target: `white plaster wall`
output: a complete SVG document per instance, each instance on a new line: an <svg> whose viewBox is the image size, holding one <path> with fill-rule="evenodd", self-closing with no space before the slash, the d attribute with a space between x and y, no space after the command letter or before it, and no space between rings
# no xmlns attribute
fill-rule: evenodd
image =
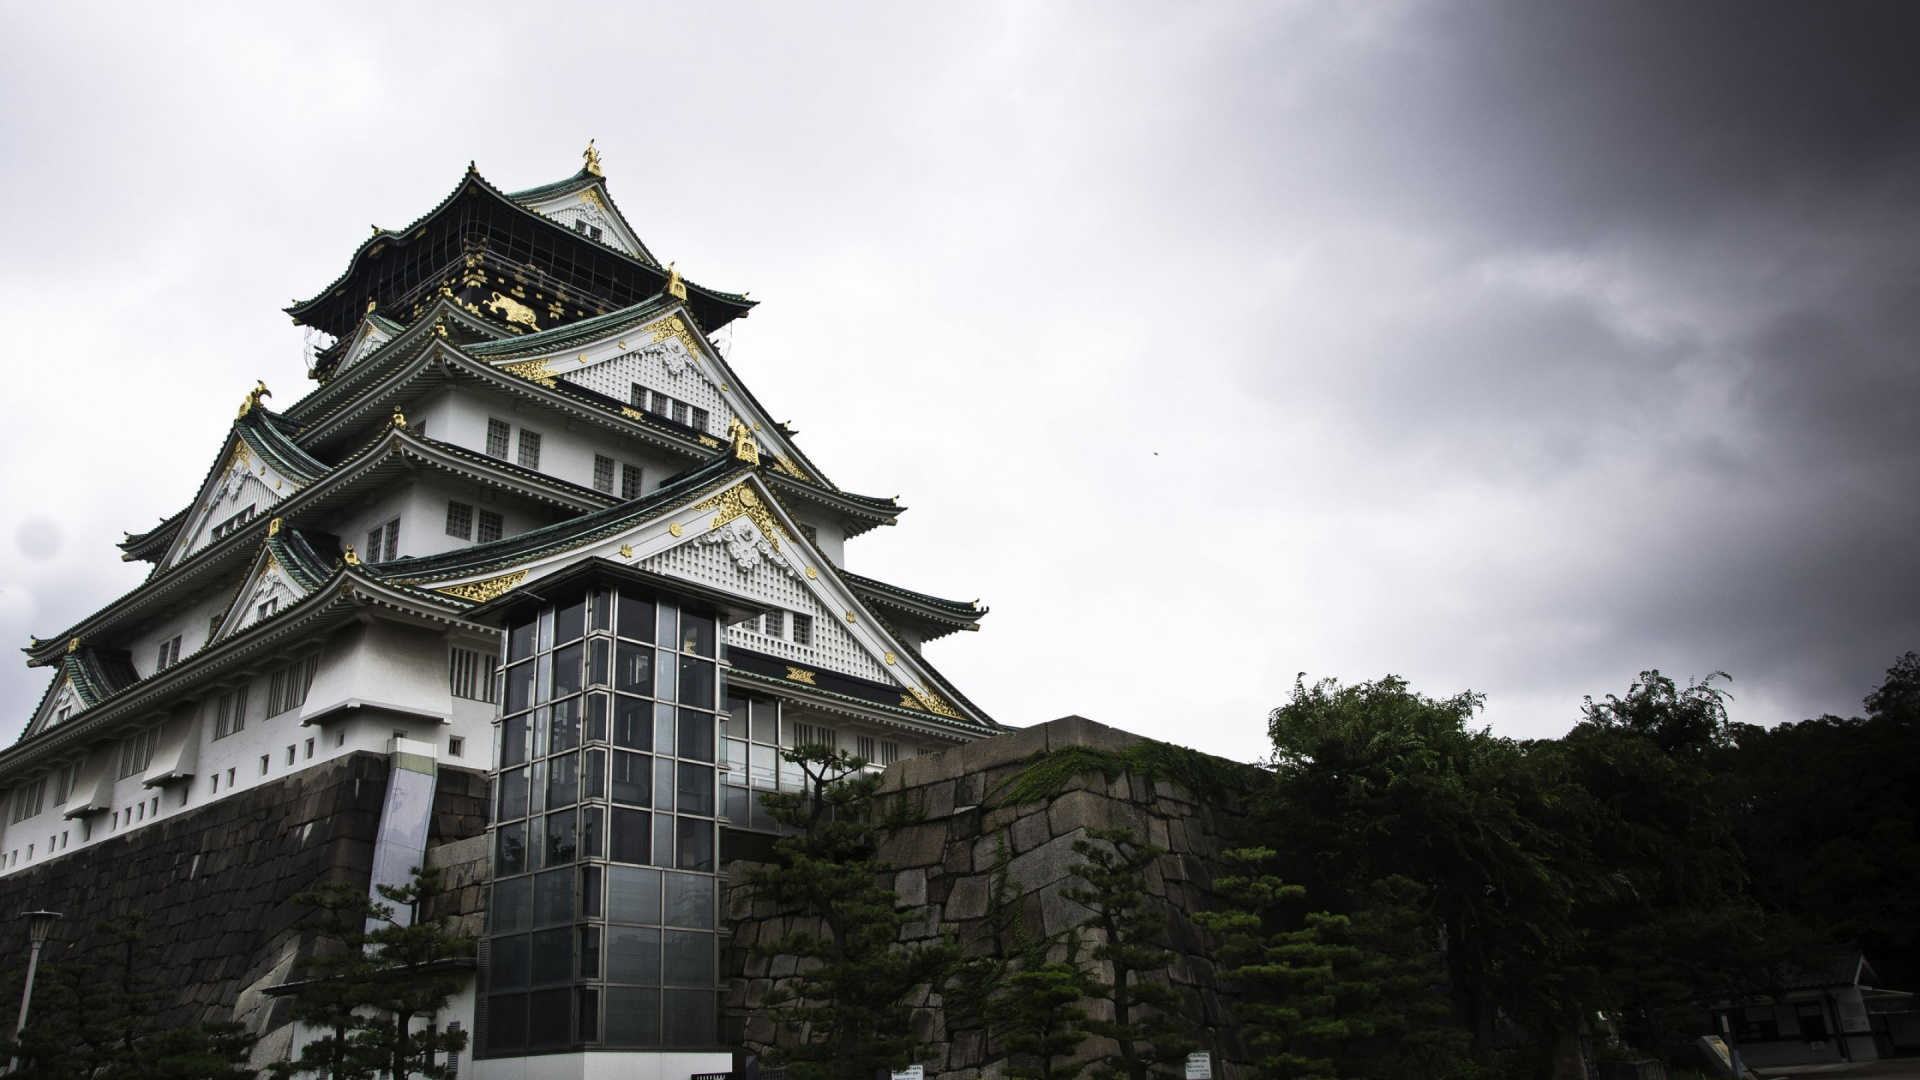
<svg viewBox="0 0 1920 1080"><path fill-rule="evenodd" d="M354 624L339 631L326 644L305 703L298 716L310 722L334 710L355 705L383 707L403 713L421 712L437 722L450 717L452 700L448 685L448 658L446 641L441 633L377 621Z"/></svg>
<svg viewBox="0 0 1920 1080"><path fill-rule="evenodd" d="M537 431L543 436L539 472L591 488L595 454L606 455L619 463L639 465L644 469L646 491L654 490L665 477L684 470L688 466L671 462L664 456L632 440L569 419L521 401L477 391L455 390L427 401L423 414L428 423L428 437L485 454L488 419L497 417L513 427L507 460L518 464L518 436L521 429ZM619 492L616 470L615 493Z"/></svg>
<svg viewBox="0 0 1920 1080"><path fill-rule="evenodd" d="M685 1080L694 1074L728 1072L731 1068L731 1056L729 1052L706 1053L632 1051L599 1051L474 1060L472 1074L475 1080Z"/></svg>

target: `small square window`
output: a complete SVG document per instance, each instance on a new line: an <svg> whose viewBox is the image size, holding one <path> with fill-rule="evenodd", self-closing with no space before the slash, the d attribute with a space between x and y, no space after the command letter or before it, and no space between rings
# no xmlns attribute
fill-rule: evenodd
<svg viewBox="0 0 1920 1080"><path fill-rule="evenodd" d="M260 755L259 764L260 774L264 776L268 773L270 764L270 755Z"/></svg>
<svg viewBox="0 0 1920 1080"><path fill-rule="evenodd" d="M624 463L621 468L621 496L623 500L631 500L637 498L641 495L643 486L643 469L639 466Z"/></svg>
<svg viewBox="0 0 1920 1080"><path fill-rule="evenodd" d="M529 469L538 470L540 466L540 457L542 437L539 433L522 429L519 434L518 445L518 464Z"/></svg>
<svg viewBox="0 0 1920 1080"><path fill-rule="evenodd" d="M447 514L445 530L446 535L462 539L472 539L474 511L472 506L459 502L449 501L447 505Z"/></svg>
<svg viewBox="0 0 1920 1080"><path fill-rule="evenodd" d="M476 541L483 543L501 539L503 535L503 516L496 512L481 510L477 512L477 524Z"/></svg>
<svg viewBox="0 0 1920 1080"><path fill-rule="evenodd" d="M813 620L811 616L803 613L793 613L792 639L796 644L805 645L811 645Z"/></svg>
<svg viewBox="0 0 1920 1080"><path fill-rule="evenodd" d="M610 494L613 490L615 471L615 463L612 458L601 455L595 455L594 462L593 485L596 490Z"/></svg>
<svg viewBox="0 0 1920 1080"><path fill-rule="evenodd" d="M310 738L305 741L305 758L310 759L314 758L315 748L315 739Z"/></svg>
<svg viewBox="0 0 1920 1080"><path fill-rule="evenodd" d="M449 746L448 751L450 756L455 757L464 757L464 738L457 736L453 736L449 738Z"/></svg>
<svg viewBox="0 0 1920 1080"><path fill-rule="evenodd" d="M286 764L290 766L294 765L296 761L296 747L290 744L286 749Z"/></svg>
<svg viewBox="0 0 1920 1080"><path fill-rule="evenodd" d="M503 459L508 458L511 427L507 422L496 418L489 418L486 440L486 452L488 456Z"/></svg>
<svg viewBox="0 0 1920 1080"><path fill-rule="evenodd" d="M690 426L702 431L708 430L709 414L707 410L696 407L690 407L690 415L689 420Z"/></svg>

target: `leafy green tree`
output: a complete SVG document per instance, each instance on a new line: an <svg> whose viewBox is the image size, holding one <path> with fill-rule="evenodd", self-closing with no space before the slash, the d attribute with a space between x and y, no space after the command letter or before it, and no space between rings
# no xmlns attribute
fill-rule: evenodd
<svg viewBox="0 0 1920 1080"><path fill-rule="evenodd" d="M435 902L445 893L438 868L413 868L413 880L403 887L376 886L383 902L375 902L364 891L338 884L294 897L317 911L308 924L323 948L299 963L310 978L296 1000L296 1018L326 1033L306 1045L299 1060L274 1065L277 1077L314 1076L335 1080L360 1080L384 1075L394 1080L452 1080L450 1056L466 1048L467 1036L464 1031L413 1030L414 1022L433 1018L466 983L467 975L452 962L473 955L474 940L450 931L451 917L438 910Z"/></svg>
<svg viewBox="0 0 1920 1080"><path fill-rule="evenodd" d="M1154 1074L1170 1075L1199 1044L1186 1035L1192 1025L1182 1011L1183 993L1162 977L1175 957L1165 946L1168 917L1164 908L1146 897L1146 872L1166 850L1142 842L1131 828L1107 829L1089 828L1086 839L1074 840L1073 850L1085 860L1068 868L1084 885L1062 889L1063 896L1084 906L1093 914L1080 925L1095 942L1090 955L1111 970L1110 980L1091 974L1086 977L1086 996L1109 1003L1112 1019L1087 1018L1078 1022L1085 1032L1113 1040L1117 1049L1094 1063L1093 1074L1100 1080L1146 1080Z"/></svg>
<svg viewBox="0 0 1920 1080"><path fill-rule="evenodd" d="M863 772L865 760L823 746L808 745L783 753L805 776L803 791L760 796L771 817L792 832L775 842L776 862L751 873L750 884L756 896L819 920L825 933L795 932L755 947L758 954L798 957L800 970L791 982L774 988L760 1002L786 1030L801 1035L800 1043L771 1050L768 1058L786 1065L793 1080L871 1080L877 1071L904 1068L923 1050L913 1033L909 994L914 988L943 982L961 957L958 947L945 941L903 947L897 941L907 915L896 908L897 894L881 880L890 867L878 854L883 831L873 800L881 777Z"/></svg>
<svg viewBox="0 0 1920 1080"><path fill-rule="evenodd" d="M1765 910L1790 920L1829 945L1858 944L1890 986L1907 987L1920 982L1920 655L1908 652L1891 666L1881 684L1866 697L1864 717L1825 716L1769 729L1733 724L1730 747L1717 764L1737 809L1731 827L1752 879L1750 893Z"/></svg>

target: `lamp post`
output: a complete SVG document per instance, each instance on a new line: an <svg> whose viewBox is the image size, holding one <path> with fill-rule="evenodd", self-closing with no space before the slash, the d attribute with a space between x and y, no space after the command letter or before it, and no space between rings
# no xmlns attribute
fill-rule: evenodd
<svg viewBox="0 0 1920 1080"><path fill-rule="evenodd" d="M29 966L26 974L18 1020L16 1025L15 1040L16 1046L27 1021L31 997L39 956L55 921L61 918L61 914L43 910L22 913L27 921L31 948ZM17 1067L17 1055L9 1064L7 1071L11 1074Z"/></svg>

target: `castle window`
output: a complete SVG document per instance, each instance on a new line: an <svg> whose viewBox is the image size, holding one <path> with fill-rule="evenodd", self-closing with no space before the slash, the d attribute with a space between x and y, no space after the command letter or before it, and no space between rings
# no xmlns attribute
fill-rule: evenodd
<svg viewBox="0 0 1920 1080"><path fill-rule="evenodd" d="M503 517L500 513L482 510L477 512L477 524L476 541L483 543L498 540L503 536Z"/></svg>
<svg viewBox="0 0 1920 1080"><path fill-rule="evenodd" d="M763 633L773 637L785 637L785 629L786 613L782 611L773 611L765 614L763 618Z"/></svg>
<svg viewBox="0 0 1920 1080"><path fill-rule="evenodd" d="M213 532L213 539L217 541L229 536L253 517L256 511L256 505L249 505L236 514L226 519L215 526Z"/></svg>
<svg viewBox="0 0 1920 1080"><path fill-rule="evenodd" d="M277 612L278 597L274 597L257 606L256 617L256 622L265 620Z"/></svg>
<svg viewBox="0 0 1920 1080"><path fill-rule="evenodd" d="M538 470L540 466L540 456L542 437L540 433L523 429L519 432L518 445L518 464L529 469Z"/></svg>
<svg viewBox="0 0 1920 1080"><path fill-rule="evenodd" d="M504 460L508 458L511 427L507 422L496 418L489 418L486 439L486 455Z"/></svg>
<svg viewBox="0 0 1920 1080"><path fill-rule="evenodd" d="M496 657L492 654L464 648L453 648L450 652L450 692L454 697L491 703L496 700L495 683Z"/></svg>
<svg viewBox="0 0 1920 1080"><path fill-rule="evenodd" d="M221 696L215 703L214 739L220 739L244 729L248 691L248 687L242 686L234 691Z"/></svg>
<svg viewBox="0 0 1920 1080"><path fill-rule="evenodd" d="M179 660L182 637L176 636L159 644L159 652L155 671L160 671L177 664Z"/></svg>
<svg viewBox="0 0 1920 1080"><path fill-rule="evenodd" d="M615 462L609 457L601 455L595 455L594 462L593 486L596 490L610 494L613 490L615 471Z"/></svg>
<svg viewBox="0 0 1920 1080"><path fill-rule="evenodd" d="M800 613L793 613L793 630L792 639L796 645L812 645L812 638L813 620L812 616Z"/></svg>
<svg viewBox="0 0 1920 1080"><path fill-rule="evenodd" d="M474 509L470 505L449 500L447 507L447 514L445 530L446 535L465 540L472 539Z"/></svg>
<svg viewBox="0 0 1920 1080"><path fill-rule="evenodd" d="M149 765L157 737L157 729L150 728L122 740L119 778L123 779L145 770Z"/></svg>
<svg viewBox="0 0 1920 1080"><path fill-rule="evenodd" d="M270 678L266 715L274 716L298 707L304 704L317 667L318 654L314 654L285 666L275 671Z"/></svg>
<svg viewBox="0 0 1920 1080"><path fill-rule="evenodd" d="M367 535L366 552L363 562L374 563L391 560L398 557L398 544L400 520L396 518L369 531Z"/></svg>
<svg viewBox="0 0 1920 1080"><path fill-rule="evenodd" d="M639 466L624 463L621 468L621 496L623 500L631 500L639 497L643 487L643 469Z"/></svg>
<svg viewBox="0 0 1920 1080"><path fill-rule="evenodd" d="M37 815L42 811L46 778L42 777L22 786L15 790L10 822L16 824Z"/></svg>
<svg viewBox="0 0 1920 1080"><path fill-rule="evenodd" d="M450 757L460 757L464 756L464 738L457 736L451 736L449 740L448 752Z"/></svg>
<svg viewBox="0 0 1920 1080"><path fill-rule="evenodd" d="M879 745L880 755L878 761L883 767L896 763L901 757L899 744L894 741L882 741Z"/></svg>

